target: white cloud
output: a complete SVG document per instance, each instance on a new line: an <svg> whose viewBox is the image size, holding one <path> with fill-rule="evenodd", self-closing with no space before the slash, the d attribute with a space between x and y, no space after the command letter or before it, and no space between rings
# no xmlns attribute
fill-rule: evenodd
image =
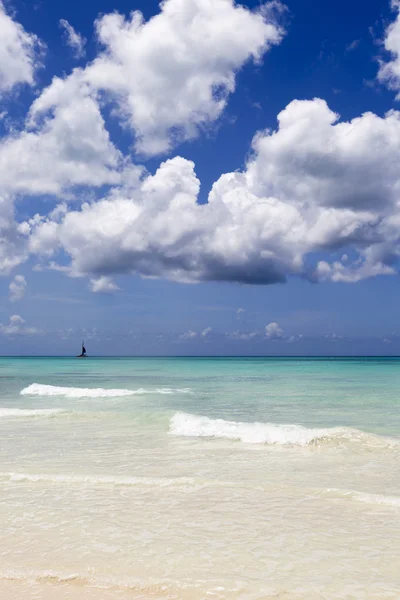
<svg viewBox="0 0 400 600"><path fill-rule="evenodd" d="M22 275L16 275L9 285L9 296L11 301L14 302L22 299L25 294L27 287L26 278Z"/></svg>
<svg viewBox="0 0 400 600"><path fill-rule="evenodd" d="M104 184L116 184L121 180L117 171L120 159L120 154L111 142L96 100L78 85L74 79L70 79L67 83L61 80L53 82L53 95L45 92L33 103L28 130L8 136L0 142L0 188L13 193L44 194L60 194L74 186L100 186Z"/></svg>
<svg viewBox="0 0 400 600"><path fill-rule="evenodd" d="M14 218L14 209L11 198L6 194L0 193L0 274L8 274L14 268L26 259L28 253L26 236L24 236Z"/></svg>
<svg viewBox="0 0 400 600"><path fill-rule="evenodd" d="M326 334L325 333L324 338L335 342L343 339L343 336L337 334L333 332L333 333Z"/></svg>
<svg viewBox="0 0 400 600"><path fill-rule="evenodd" d="M200 184L192 162L178 156L161 164L153 176L134 166L112 145L101 111L102 101L117 100L119 115L133 127L138 149L149 154L168 150L174 142L196 136L201 128L219 117L235 84L235 74L248 59L259 60L271 44L280 42L282 33L264 11L253 12L228 0L164 0L160 13L146 23L137 11L128 21L118 14L105 15L97 21L97 33L105 49L84 69L75 69L67 79L57 79L33 102L24 131L13 131L0 142L0 272L8 273L31 253L54 259L59 248L71 257L71 265L49 264L73 276L89 276L93 291L113 291L111 276L118 273L137 273L145 277L163 277L179 281L229 281L260 284L280 282L294 274L320 281L355 282L370 276L395 274L400 250L400 172L400 112L391 111L382 118L369 112L349 122L341 122L323 100L293 101L279 114L277 131L260 131L253 140L251 156L243 170L222 175L211 189L207 204L197 204ZM21 194L49 194L71 199L77 191L88 196L82 207L73 210L64 203L44 217L36 216L20 224L14 220L14 200ZM384 42L395 58L400 31L399 16L389 29ZM380 77L394 85L397 67L381 65ZM94 189L106 185L115 187L96 203ZM0 27L11 21L0 4Z"/></svg>
<svg viewBox="0 0 400 600"><path fill-rule="evenodd" d="M184 341L187 341L192 340L197 337L197 333L195 331L189 330L180 336L180 339Z"/></svg>
<svg viewBox="0 0 400 600"><path fill-rule="evenodd" d="M25 31L21 24L17 22L9 15L6 12L3 2L0 0L0 92L9 92L17 84L26 84L33 85L35 70L40 66L39 51L43 47L39 40L36 36Z"/></svg>
<svg viewBox="0 0 400 600"><path fill-rule="evenodd" d="M358 259L349 269L344 262L334 261L331 265L325 261L318 262L316 269L316 276L321 281L329 281L337 282L354 283L370 277L373 277L379 275L392 275L396 273L395 268L389 265L386 265L381 262L375 263L367 260L363 261Z"/></svg>
<svg viewBox="0 0 400 600"><path fill-rule="evenodd" d="M196 223L197 213L191 209L198 192L199 183L193 172L193 164L179 157L163 164L155 175L144 180L132 194L132 198L127 198L124 194L124 190L116 190L110 197L96 203L83 205L82 210L69 212L59 225L50 220L37 226L31 241L32 247L39 251L42 246L48 247L48 237L43 241L45 235L50 229L54 247L61 245L73 258L73 271L77 273L90 273L107 276L116 271L127 272L132 271L132 260L141 264L140 271L145 276L161 276L167 263L169 269L185 278L185 269L180 266L180 255L181 237L194 238L200 225ZM160 244L170 246L170 250L166 255ZM81 242L87 245L85 252L81 253ZM95 264L97 255L99 259L97 272ZM91 239L88 244L85 239L88 233Z"/></svg>
<svg viewBox="0 0 400 600"><path fill-rule="evenodd" d="M239 308L237 311L237 316L239 316L244 313L246 312L246 310L242 308Z"/></svg>
<svg viewBox="0 0 400 600"><path fill-rule="evenodd" d="M303 338L303 335L301 334L297 334L299 335L293 335L289 337L288 337L286 341L289 343L293 343L299 341Z"/></svg>
<svg viewBox="0 0 400 600"><path fill-rule="evenodd" d="M399 0L391 0L392 8L396 13L396 17L386 30L383 42L385 49L391 56L390 60L380 62L380 67L378 73L378 80L383 83L386 84L389 89L400 90L400 4ZM400 99L400 94L396 97Z"/></svg>
<svg viewBox="0 0 400 600"><path fill-rule="evenodd" d="M267 339L274 340L281 340L285 338L284 333L283 331L276 322L271 322L266 326L265 331L265 335Z"/></svg>
<svg viewBox="0 0 400 600"><path fill-rule="evenodd" d="M400 253L400 214L398 196L400 188L400 112L391 111L383 118L369 112L349 122L340 122L322 99L309 101L292 101L278 117L279 127L276 132L264 131L255 136L253 143L253 153L244 171L225 174L214 184L206 204L197 204L200 184L191 161L178 157L162 163L154 175L145 177L129 189L117 188L101 201L83 205L82 209L70 211L56 222L51 219L32 228L31 249L36 252L62 247L71 258L71 272L77 275L102 276L135 272L146 277L163 277L178 281L229 281L258 284L282 282L289 275L296 274L314 279L350 282L395 271L394 264ZM341 252L342 258L331 260L331 254L351 247L356 258L351 260ZM313 267L313 253L326 255Z"/></svg>
<svg viewBox="0 0 400 600"><path fill-rule="evenodd" d="M38 329L25 326L25 320L21 316L17 315L12 315L9 320L8 325L4 325L0 322L0 333L7 336L22 335L32 335L36 334L41 333Z"/></svg>
<svg viewBox="0 0 400 600"><path fill-rule="evenodd" d="M91 289L94 293L110 293L116 291L120 289L112 280L111 278L104 276L97 279L91 279L90 285Z"/></svg>
<svg viewBox="0 0 400 600"><path fill-rule="evenodd" d="M260 333L257 331L249 332L235 331L230 333L226 334L229 338L236 340L246 341L251 340L255 338L260 337Z"/></svg>
<svg viewBox="0 0 400 600"><path fill-rule="evenodd" d="M229 94L235 90L235 74L249 60L259 61L271 45L281 42L283 31L275 24L270 7L281 7L277 2L267 4L254 11L235 4L234 0L163 0L159 13L146 22L139 11L133 12L128 20L118 13L106 14L96 21L98 39L105 49L83 73L83 78L94 90L102 90L112 95L118 104L120 119L135 132L137 150L147 155L165 153L179 141L195 138L199 132L220 117L226 105Z"/></svg>
<svg viewBox="0 0 400 600"><path fill-rule="evenodd" d="M85 54L85 49L86 39L73 28L67 20L62 19L59 21L60 27L64 30L65 36L65 41L68 46L71 47L74 52L75 58L82 58Z"/></svg>
<svg viewBox="0 0 400 600"><path fill-rule="evenodd" d="M201 335L204 339L212 333L212 329L211 327L206 327L201 333Z"/></svg>
<svg viewBox="0 0 400 600"><path fill-rule="evenodd" d="M87 201L94 201L94 187L123 184L128 188L136 188L144 170L131 164L112 144L101 113L100 102L117 101L120 116L133 127L137 146L149 154L167 149L177 141L195 137L201 128L218 118L224 109L228 95L235 88L235 74L248 59L259 60L267 49L282 39L282 31L275 25L268 9L279 4L265 5L255 12L237 5L231 0L167 0L161 4L161 12L146 23L138 12L133 13L130 22L115 13L101 17L97 23L98 36L105 49L84 69L76 69L65 80L55 77L51 85L40 94L31 107L25 128L21 131L11 128L10 133L0 141L0 192L3 214L0 223L0 271L6 273L26 259L29 232L35 227L37 233L30 241L30 252L47 254L55 250L59 228L52 216L40 225L37 219L21 224L14 221L14 203L18 195L51 195L71 198L83 186L93 188ZM19 81L33 82L35 47L39 42L8 17L0 3L0 29L13 32L6 50L11 53L10 60L1 60L4 49L0 49L0 74L3 65L14 65L13 58L18 55L20 71L13 67L15 74L1 75L3 89ZM123 190L117 190L110 196L123 198ZM100 272L91 274L97 278L108 274ZM67 23L62 24L71 33Z"/></svg>
<svg viewBox="0 0 400 600"><path fill-rule="evenodd" d="M72 78L66 82L58 79L58 89L55 83L52 91L62 90L58 99L44 92L33 104L27 129L20 132L13 132L0 141L0 272L6 273L26 259L28 252L28 238L32 227L38 224L37 216L25 223L16 223L14 215L14 203L20 194L38 195L47 194L72 197L74 189L84 186L94 188L107 184L118 184L121 180L122 156L111 142L96 99L83 89ZM41 230L40 253L54 250L54 237L55 223L67 210L66 206L59 205L58 209L49 213L50 222L44 224ZM132 179L135 168L125 162L126 177ZM36 248L31 245L30 251L35 252ZM142 169L137 169L138 177Z"/></svg>

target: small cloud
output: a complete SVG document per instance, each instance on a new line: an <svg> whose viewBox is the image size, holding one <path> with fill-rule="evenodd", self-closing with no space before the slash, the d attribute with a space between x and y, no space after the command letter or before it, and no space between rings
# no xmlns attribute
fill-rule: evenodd
<svg viewBox="0 0 400 600"><path fill-rule="evenodd" d="M288 343L293 343L299 341L303 338L303 335L301 334L297 334L299 335L294 335L290 336L287 340Z"/></svg>
<svg viewBox="0 0 400 600"><path fill-rule="evenodd" d="M95 293L111 293L120 289L112 280L110 277L103 276L97 279L91 279L90 284L91 291Z"/></svg>
<svg viewBox="0 0 400 600"><path fill-rule="evenodd" d="M381 341L383 341L383 343L387 344L391 344L392 342L389 338L385 338Z"/></svg>
<svg viewBox="0 0 400 600"><path fill-rule="evenodd" d="M180 339L186 341L193 339L197 336L197 333L195 331L189 330L180 336Z"/></svg>
<svg viewBox="0 0 400 600"><path fill-rule="evenodd" d="M338 335L335 333L329 333L324 335L324 338L333 341L337 341L343 339L343 336Z"/></svg>
<svg viewBox="0 0 400 600"><path fill-rule="evenodd" d="M59 331L59 335L62 340L66 340L70 339L74 332L75 331L71 328L66 328L68 329L61 330Z"/></svg>
<svg viewBox="0 0 400 600"><path fill-rule="evenodd" d="M25 323L25 320L19 315L12 315L10 318L10 323L14 324L15 325L21 325Z"/></svg>
<svg viewBox="0 0 400 600"><path fill-rule="evenodd" d="M7 336L20 335L32 335L37 334L42 332L39 329L27 327L25 325L25 320L19 315L12 315L9 320L8 325L0 324L0 333Z"/></svg>
<svg viewBox="0 0 400 600"><path fill-rule="evenodd" d="M16 275L12 281L9 286L9 296L11 303L22 299L25 294L27 287L26 278L22 275Z"/></svg>
<svg viewBox="0 0 400 600"><path fill-rule="evenodd" d="M65 42L69 47L73 49L75 57L78 59L83 57L86 53L85 49L86 39L73 28L67 20L61 19L59 22L60 27L64 30L64 36Z"/></svg>
<svg viewBox="0 0 400 600"><path fill-rule="evenodd" d="M98 329L94 327L95 328L87 329L85 328L81 330L81 337L82 337L86 340L99 339L101 335L101 333Z"/></svg>
<svg viewBox="0 0 400 600"><path fill-rule="evenodd" d="M267 339L274 340L280 340L284 339L284 333L283 331L276 322L271 322L266 326L265 331L265 335Z"/></svg>
<svg viewBox="0 0 400 600"><path fill-rule="evenodd" d="M201 334L202 337L205 338L212 332L212 328L210 327L208 327L202 331Z"/></svg>
<svg viewBox="0 0 400 600"><path fill-rule="evenodd" d="M226 335L232 339L237 340L249 340L253 339L258 336L259 336L259 332L255 331L251 332L247 332L235 331L236 332L229 333Z"/></svg>
<svg viewBox="0 0 400 600"><path fill-rule="evenodd" d="M240 307L237 311L237 316L241 316L239 315L246 312L246 310L242 308L241 308Z"/></svg>
<svg viewBox="0 0 400 600"><path fill-rule="evenodd" d="M346 46L346 51L349 52L355 50L359 45L361 40L360 39L356 39Z"/></svg>

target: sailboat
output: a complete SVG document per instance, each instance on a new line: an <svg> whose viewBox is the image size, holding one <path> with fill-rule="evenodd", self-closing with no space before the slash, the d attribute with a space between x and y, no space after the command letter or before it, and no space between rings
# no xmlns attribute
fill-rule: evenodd
<svg viewBox="0 0 400 600"><path fill-rule="evenodd" d="M84 344L84 342L82 342L82 347L81 354L76 356L78 357L76 358L85 358L87 357L86 350Z"/></svg>

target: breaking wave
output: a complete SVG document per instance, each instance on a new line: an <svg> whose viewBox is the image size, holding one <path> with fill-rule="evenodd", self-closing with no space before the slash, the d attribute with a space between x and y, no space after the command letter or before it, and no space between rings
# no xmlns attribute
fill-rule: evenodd
<svg viewBox="0 0 400 600"><path fill-rule="evenodd" d="M20 391L20 395L43 396L52 396L72 398L111 398L149 394L188 394L192 393L192 389L186 388L181 389L165 388L150 389L140 388L135 390L123 389L86 388L63 387L34 383Z"/></svg>
<svg viewBox="0 0 400 600"><path fill-rule="evenodd" d="M170 435L189 437L220 438L240 441L245 443L296 446L302 446L317 445L325 443L358 443L378 448L395 447L400 447L400 440L382 437L355 429L345 427L329 428L307 428L301 425L289 424L262 423L256 422L250 423L244 422L228 421L221 419L212 419L207 417L178 412L171 418L169 431Z"/></svg>
<svg viewBox="0 0 400 600"><path fill-rule="evenodd" d="M0 408L0 418L33 417L50 417L58 414L68 412L63 409L30 409L8 408Z"/></svg>

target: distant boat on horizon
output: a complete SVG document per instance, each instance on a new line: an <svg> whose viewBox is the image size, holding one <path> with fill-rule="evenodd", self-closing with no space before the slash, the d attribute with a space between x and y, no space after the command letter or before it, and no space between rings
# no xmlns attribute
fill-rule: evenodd
<svg viewBox="0 0 400 600"><path fill-rule="evenodd" d="M84 340L82 343L82 347L81 354L76 356L78 357L76 358L85 358L87 357L86 350L84 344Z"/></svg>

